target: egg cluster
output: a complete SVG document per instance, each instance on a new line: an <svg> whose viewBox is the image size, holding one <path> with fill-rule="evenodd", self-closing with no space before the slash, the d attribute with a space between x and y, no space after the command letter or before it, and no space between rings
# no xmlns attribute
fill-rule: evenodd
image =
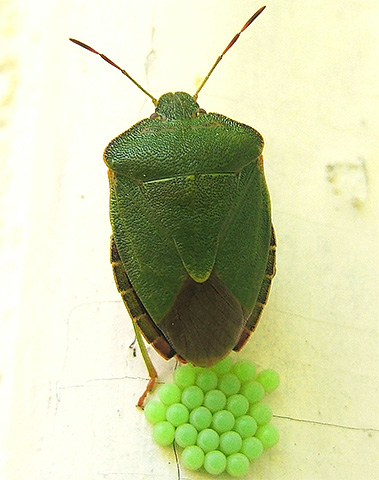
<svg viewBox="0 0 379 480"><path fill-rule="evenodd" d="M153 425L153 438L158 445L167 446L174 442L183 449L181 456L183 465L189 470L197 470L203 467L209 474L218 475L225 471L236 478L248 473L250 462L256 460L264 450L272 447L278 442L279 434L275 426L271 425L272 411L269 406L261 402L265 394L269 393L276 389L279 383L279 376L274 370L266 369L256 374L256 367L249 360L241 360L234 363L230 356L210 368L195 367L189 364L179 367L174 374L174 384L163 384L158 391L159 400L150 400L144 411L146 419Z"/></svg>

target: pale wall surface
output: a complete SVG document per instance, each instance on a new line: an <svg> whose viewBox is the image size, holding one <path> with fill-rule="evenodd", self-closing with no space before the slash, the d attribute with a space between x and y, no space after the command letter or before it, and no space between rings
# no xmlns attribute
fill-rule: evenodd
<svg viewBox="0 0 379 480"><path fill-rule="evenodd" d="M131 72L155 96L171 90L194 91L197 84L238 28L262 4L250 1L70 1L28 2L4 0L0 7L0 62L1 248L1 367L2 475L5 480L67 480L176 479L177 473L173 451L157 448L152 441L149 426L134 405L145 384L145 370L139 354L135 359L128 347L133 337L132 329L114 285L109 260L108 185L101 152L113 137L152 112L152 103L113 68L66 40L71 35L95 46ZM264 135L266 173L272 197L274 221L278 236L278 272L267 309L256 334L240 355L279 371L283 382L271 399L282 442L256 463L249 478L269 480L358 480L379 478L378 343L378 46L379 3L375 0L289 1L267 1L268 8L226 57L199 97L201 106L252 125ZM163 380L170 379L175 363L156 359ZM182 471L183 480L203 477Z"/></svg>

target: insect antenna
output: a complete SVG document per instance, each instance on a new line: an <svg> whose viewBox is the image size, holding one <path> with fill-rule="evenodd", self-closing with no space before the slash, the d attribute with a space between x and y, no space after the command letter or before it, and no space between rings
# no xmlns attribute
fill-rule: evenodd
<svg viewBox="0 0 379 480"><path fill-rule="evenodd" d="M142 91L148 96L151 98L155 106L157 105L157 99L154 97L147 91L132 77L123 69L116 64L110 59L106 56L104 54L100 53L91 47L80 41L72 38L69 38L69 40L85 49L86 49L93 53L98 55L104 60L111 65L121 71L122 75L123 74L130 80Z"/></svg>
<svg viewBox="0 0 379 480"><path fill-rule="evenodd" d="M263 6L257 11L256 11L244 25L240 31L235 35L221 54L216 61L210 70L193 96L194 100L196 101L199 93L215 69L229 49L234 45L240 36L251 24L263 11L267 6Z"/></svg>

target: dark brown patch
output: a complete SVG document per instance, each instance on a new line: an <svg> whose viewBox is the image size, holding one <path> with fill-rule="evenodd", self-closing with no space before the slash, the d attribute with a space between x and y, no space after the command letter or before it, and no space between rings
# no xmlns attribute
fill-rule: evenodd
<svg viewBox="0 0 379 480"><path fill-rule="evenodd" d="M212 273L206 282L198 283L188 277L178 294L171 309L159 323L159 327L177 353L185 360L199 366L211 366L226 356L236 344L240 336L246 320L241 305L229 289L216 274Z"/></svg>

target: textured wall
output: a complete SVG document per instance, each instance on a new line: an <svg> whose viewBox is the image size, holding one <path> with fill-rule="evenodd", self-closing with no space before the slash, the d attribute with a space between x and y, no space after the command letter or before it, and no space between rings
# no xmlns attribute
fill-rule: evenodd
<svg viewBox="0 0 379 480"><path fill-rule="evenodd" d="M176 479L174 452L158 449L151 440L150 428L134 405L145 384L146 373L139 354L135 359L128 347L133 337L132 328L114 285L108 258L109 226L106 168L100 157L110 139L153 111L151 102L111 66L67 41L71 35L95 46L124 67L156 96L171 90L193 91L234 33L261 4L248 0L232 1L64 1L32 2L4 0L0 6L0 161L1 331L2 447L5 480ZM279 445L254 465L254 479L362 479L379 477L376 459L378 448L378 178L378 1L273 1L223 61L199 97L200 106L255 126L265 137L265 169L272 197L274 222L278 236L278 272L267 309L258 330L240 356L251 358L261 367L273 367L281 374L282 383L271 402L282 437ZM163 380L170 378L174 363L155 359Z"/></svg>

